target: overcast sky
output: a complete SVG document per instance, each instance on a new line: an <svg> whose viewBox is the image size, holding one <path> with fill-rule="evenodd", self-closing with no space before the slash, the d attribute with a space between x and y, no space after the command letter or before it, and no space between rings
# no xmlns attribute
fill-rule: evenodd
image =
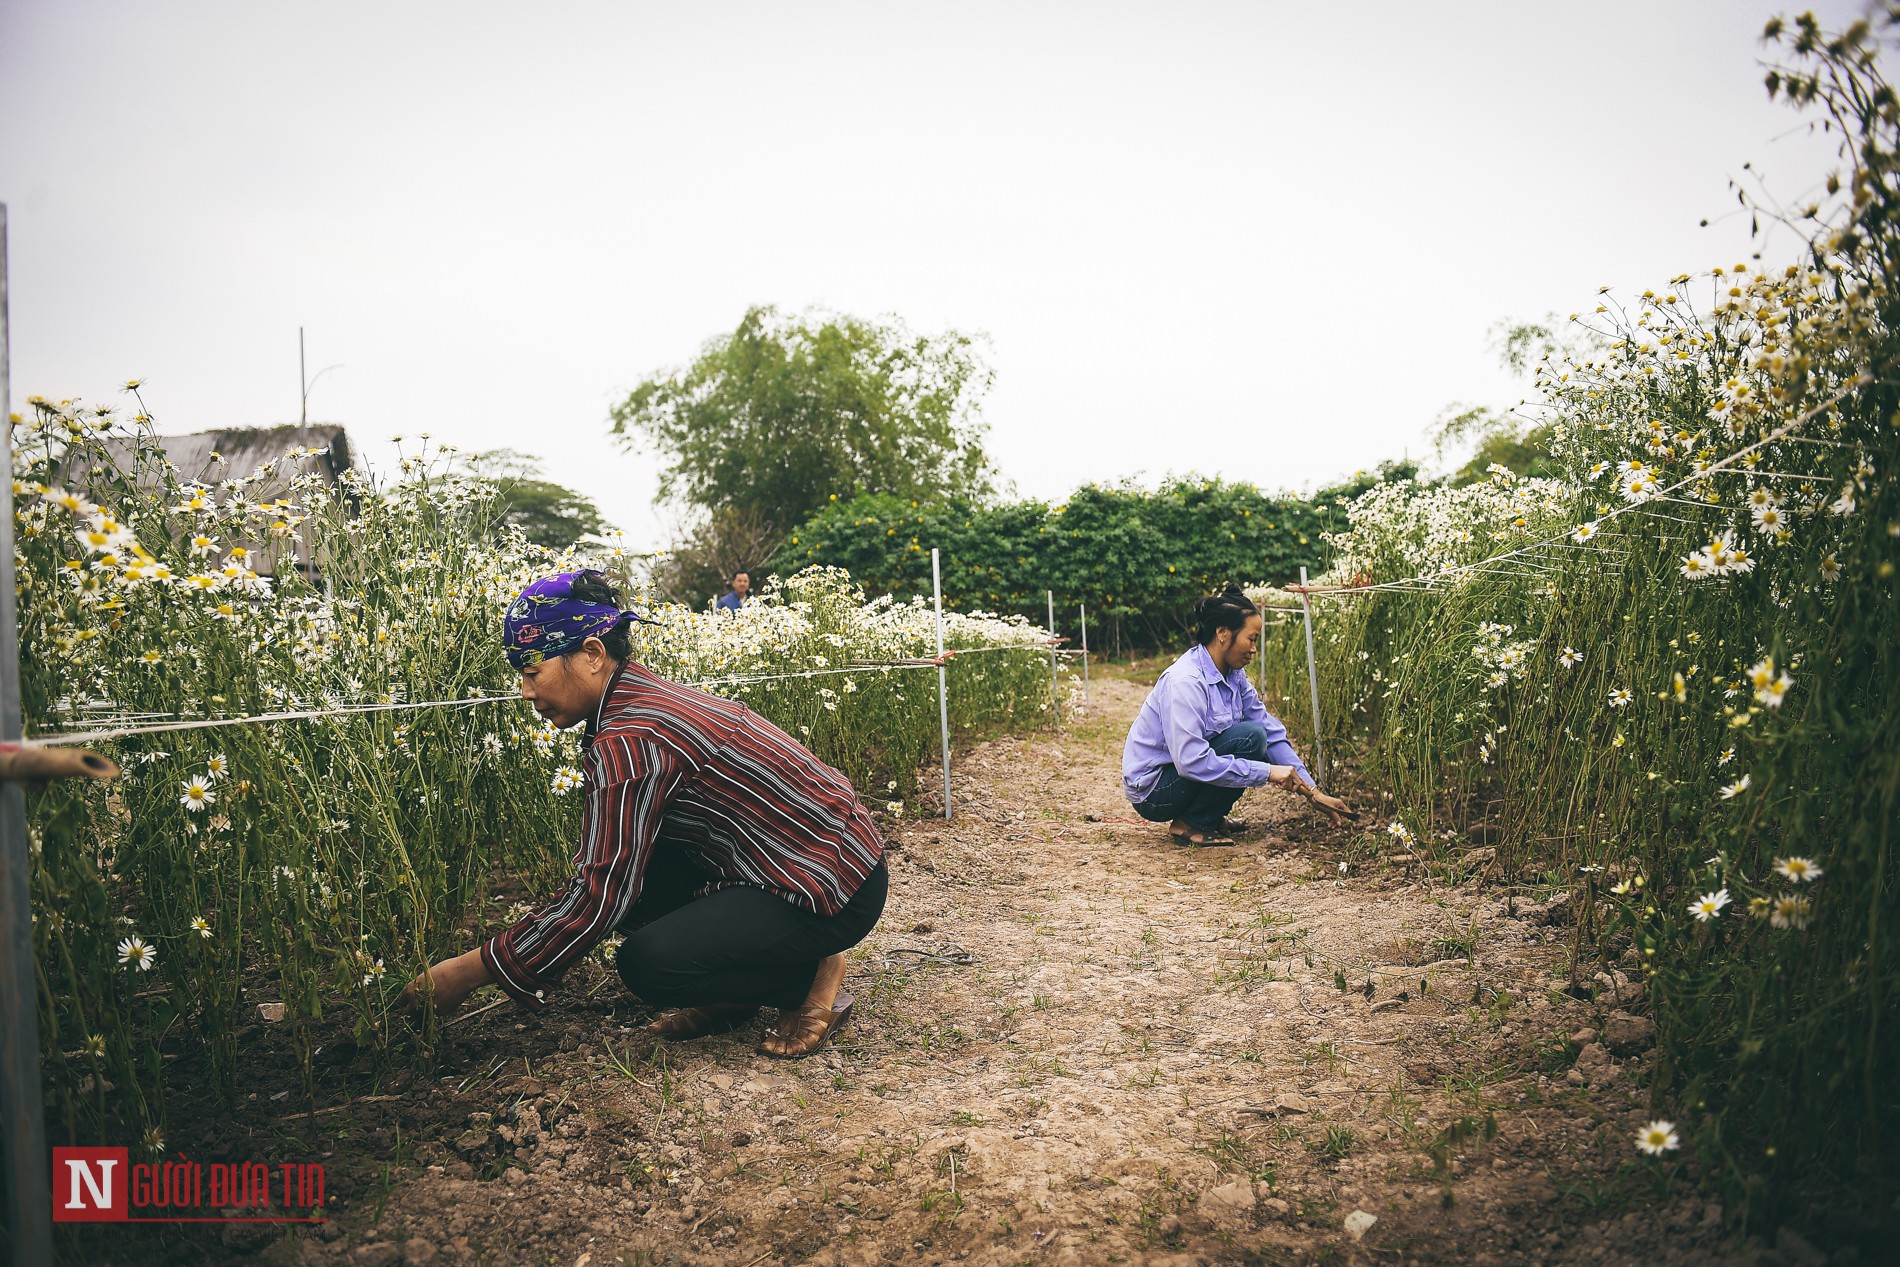
<svg viewBox="0 0 1900 1267"><path fill-rule="evenodd" d="M639 547L661 544L669 518L652 504L656 458L619 453L604 437L608 405L649 373L683 363L754 303L902 316L913 328L986 334L997 381L986 408L994 457L1021 493L1057 499L1078 483L1190 470L1299 489L1425 446L1425 429L1451 401L1510 406L1522 395L1487 345L1493 323L1592 305L1599 284L1639 290L1679 272L1746 260L1753 248L1727 183L1750 159L1791 200L1827 169L1826 145L1764 96L1758 34L1771 9L1748 0L1325 4L808 4L170 3L0 2L0 199L10 205L13 393L112 401L135 375L164 431L296 421L298 326L305 326L315 384L311 417L345 424L371 462L387 462L395 432L540 454L553 477L591 494ZM1813 4L1834 25L1858 3Z"/></svg>

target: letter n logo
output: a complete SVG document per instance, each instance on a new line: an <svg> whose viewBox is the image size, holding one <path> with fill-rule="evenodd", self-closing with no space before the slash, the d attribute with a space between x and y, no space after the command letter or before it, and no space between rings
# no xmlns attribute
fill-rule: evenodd
<svg viewBox="0 0 1900 1267"><path fill-rule="evenodd" d="M54 1221L126 1221L128 1217L129 1151L125 1148L54 1147L51 1183Z"/></svg>

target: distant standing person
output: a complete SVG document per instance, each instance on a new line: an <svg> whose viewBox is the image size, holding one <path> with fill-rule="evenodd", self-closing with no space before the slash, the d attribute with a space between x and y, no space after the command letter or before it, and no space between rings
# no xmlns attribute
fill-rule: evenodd
<svg viewBox="0 0 1900 1267"><path fill-rule="evenodd" d="M1263 624L1257 607L1236 584L1222 593L1199 600L1195 610L1197 643L1164 672L1137 715L1124 750L1124 791L1143 819L1166 823L1176 844L1232 845L1232 833L1243 825L1225 817L1245 789L1270 783L1288 787L1317 804L1335 822L1357 816L1343 800L1322 793L1287 738L1286 726L1267 712L1244 670L1255 654Z"/></svg>
<svg viewBox="0 0 1900 1267"><path fill-rule="evenodd" d="M716 608L737 612L744 604L749 596L750 583L749 572L742 570L735 573L730 580L728 592L716 599Z"/></svg>

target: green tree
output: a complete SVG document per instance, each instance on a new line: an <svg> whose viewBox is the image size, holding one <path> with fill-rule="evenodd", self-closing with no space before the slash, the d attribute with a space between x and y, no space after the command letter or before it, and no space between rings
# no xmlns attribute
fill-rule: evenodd
<svg viewBox="0 0 1900 1267"><path fill-rule="evenodd" d="M908 498L979 497L991 492L992 466L983 449L979 406L993 379L973 340L952 330L935 337L916 336L894 319L881 323L840 315L785 316L773 307L750 308L732 333L710 341L690 366L648 378L611 409L611 433L627 448L648 444L668 461L660 479L660 495L708 512L726 510L771 528L789 530L825 504L832 495L889 494Z"/></svg>
<svg viewBox="0 0 1900 1267"><path fill-rule="evenodd" d="M1475 444L1471 457L1448 479L1455 487L1470 484L1487 478L1493 465L1506 467L1520 476L1547 477L1561 474L1551 454L1552 434L1548 425L1530 425L1485 407L1452 407L1433 427L1431 435L1440 458L1449 447Z"/></svg>
<svg viewBox="0 0 1900 1267"><path fill-rule="evenodd" d="M518 526L531 542L554 549L564 549L586 537L597 536L611 529L595 502L579 492L543 478L538 458L504 448L473 454L462 461L464 473L495 486L495 524Z"/></svg>
<svg viewBox="0 0 1900 1267"><path fill-rule="evenodd" d="M701 607L725 592L734 573L743 569L752 575L755 590L765 581L770 561L781 548L786 534L733 508L721 508L674 532L675 544L651 564L650 577L663 595L691 607Z"/></svg>

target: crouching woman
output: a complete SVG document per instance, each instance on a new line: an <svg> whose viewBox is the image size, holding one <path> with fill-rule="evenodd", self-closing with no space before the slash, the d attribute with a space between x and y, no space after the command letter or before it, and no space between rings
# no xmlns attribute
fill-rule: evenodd
<svg viewBox="0 0 1900 1267"><path fill-rule="evenodd" d="M548 576L527 587L509 608L504 621L505 650L536 713L559 728L583 725L584 806L574 876L558 894L476 949L436 964L404 992L410 1004L426 989L445 1013L490 980L530 1009L541 1009L564 972L612 931L624 932L615 962L625 983L643 1002L667 1010L648 1028L662 1038L683 1039L739 1027L764 1007L777 1008L777 1021L759 1044L766 1054L796 1058L816 1050L851 1012L842 952L864 939L883 912L888 882L880 834L846 779L781 730L744 706L664 679L631 661L627 628L634 619L601 573L586 571Z"/></svg>
<svg viewBox="0 0 1900 1267"><path fill-rule="evenodd" d="M1322 793L1287 738L1286 726L1267 712L1244 670L1256 653L1263 623L1256 605L1234 584L1222 593L1201 599L1194 610L1196 643L1163 673L1140 711L1125 744L1123 769L1125 794L1140 816L1152 822L1167 822L1176 844L1229 845L1241 824L1226 817L1245 789L1270 783L1285 786L1313 802L1337 822L1357 815L1341 799Z"/></svg>

